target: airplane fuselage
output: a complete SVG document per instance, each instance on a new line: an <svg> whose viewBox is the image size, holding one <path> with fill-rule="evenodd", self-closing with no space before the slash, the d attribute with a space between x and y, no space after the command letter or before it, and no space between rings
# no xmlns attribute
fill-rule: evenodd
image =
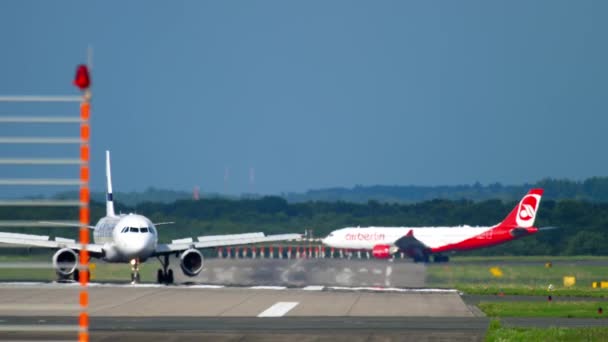
<svg viewBox="0 0 608 342"><path fill-rule="evenodd" d="M100 219L94 229L93 236L95 244L102 244L104 252L103 260L110 262L128 262L134 259L143 262L153 254L156 248L158 241L158 235L154 224L145 216L133 214L113 216L106 216Z"/></svg>
<svg viewBox="0 0 608 342"><path fill-rule="evenodd" d="M406 235L411 234L430 249L430 252L436 253L455 250L467 250L492 246L509 241L515 238L509 231L495 230L496 226L484 227L460 226L456 227L367 227L363 228L352 227L336 230L323 239L323 243L329 247L349 249L361 249L370 250L379 245L394 245L396 241ZM535 233L531 229L529 233Z"/></svg>

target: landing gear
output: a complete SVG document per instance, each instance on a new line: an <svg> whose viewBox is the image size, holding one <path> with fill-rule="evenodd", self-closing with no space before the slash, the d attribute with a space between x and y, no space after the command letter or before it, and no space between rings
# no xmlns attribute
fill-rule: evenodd
<svg viewBox="0 0 608 342"><path fill-rule="evenodd" d="M159 269L157 273L157 282L160 284L173 284L174 280L173 270L172 269L168 269L169 265L169 257L168 255L164 255L162 261L160 256L158 257L160 264L161 262L162 269Z"/></svg>
<svg viewBox="0 0 608 342"><path fill-rule="evenodd" d="M429 255L427 254L420 254L422 255L417 255L413 256L413 259L415 263L421 262L428 263L429 261Z"/></svg>
<svg viewBox="0 0 608 342"><path fill-rule="evenodd" d="M140 263L138 259L133 259L130 261L131 267L131 284L135 284L140 282L139 266L139 262Z"/></svg>
<svg viewBox="0 0 608 342"><path fill-rule="evenodd" d="M437 254L433 256L433 261L436 263L442 263L447 262L449 261L449 257L450 256L446 255Z"/></svg>

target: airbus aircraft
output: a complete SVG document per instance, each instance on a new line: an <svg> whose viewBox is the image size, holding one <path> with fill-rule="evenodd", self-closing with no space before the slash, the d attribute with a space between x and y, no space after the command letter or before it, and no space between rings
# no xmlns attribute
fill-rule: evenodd
<svg viewBox="0 0 608 342"><path fill-rule="evenodd" d="M536 233L539 229L533 226L543 191L542 189L532 189L523 197L519 203L501 223L490 227L473 227L469 226L447 227L351 227L335 230L322 240L324 244L331 247L347 249L371 250L374 257L382 259L387 259L399 252L403 252L418 262L422 261L427 262L432 253L435 262L447 262L450 258L443 252L469 250L497 245L518 238Z"/></svg>
<svg viewBox="0 0 608 342"><path fill-rule="evenodd" d="M85 246L91 257L114 263L130 263L132 270L131 279L133 283L139 282L139 264L155 256L160 261L162 268L158 270L157 277L158 283L172 284L174 280L173 270L169 268L169 256L174 255L179 257L180 267L185 275L193 277L199 274L203 268L203 256L199 249L256 243L299 239L301 234L283 234L266 236L262 233L252 233L208 236L198 237L196 242L191 238L175 240L168 244L158 243L157 225L166 224L171 222L159 223L155 224L143 215L133 214L124 214L116 215L113 204L110 158L110 153L106 150L106 167L107 187L106 216L101 218L95 226L89 226L93 231L94 243ZM68 279L73 276L76 281L79 277L78 266L79 259L77 252L84 247L74 240L57 237L53 239L46 236L0 232L0 243L51 248L57 250L52 259L53 265L60 280ZM60 223L53 223L57 225L72 226L79 226L78 224Z"/></svg>

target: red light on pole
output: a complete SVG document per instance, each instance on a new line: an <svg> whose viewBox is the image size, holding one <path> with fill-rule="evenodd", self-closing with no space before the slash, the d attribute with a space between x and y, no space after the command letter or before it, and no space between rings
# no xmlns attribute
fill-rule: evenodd
<svg viewBox="0 0 608 342"><path fill-rule="evenodd" d="M73 82L73 84L77 87L82 91L83 91L87 90L90 86L91 85L91 81L88 69L86 65L79 65L77 68L75 78Z"/></svg>

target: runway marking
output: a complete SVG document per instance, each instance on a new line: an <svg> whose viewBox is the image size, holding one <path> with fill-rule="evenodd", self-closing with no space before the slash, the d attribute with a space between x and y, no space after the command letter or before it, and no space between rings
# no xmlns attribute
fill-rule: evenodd
<svg viewBox="0 0 608 342"><path fill-rule="evenodd" d="M359 273L368 273L368 269L366 268L360 268L359 271Z"/></svg>
<svg viewBox="0 0 608 342"><path fill-rule="evenodd" d="M186 288L197 289L219 289L224 288L227 286L221 285L206 285L200 284L202 285L187 285Z"/></svg>
<svg viewBox="0 0 608 342"><path fill-rule="evenodd" d="M0 310L3 311L9 310L10 311L72 311L77 311L80 309L80 305L64 304L26 304L21 303L17 304L0 304Z"/></svg>
<svg viewBox="0 0 608 342"><path fill-rule="evenodd" d="M378 275L383 273L381 269L375 268L374 270L373 268L373 273Z"/></svg>
<svg viewBox="0 0 608 342"><path fill-rule="evenodd" d="M424 293L458 293L457 289L433 288L402 288L383 286L369 286L364 281L360 286L356 287L342 286L331 286L311 285L303 287L299 287L289 288L285 286L251 286L247 287L204 284L182 284L169 286L158 284L124 284L102 283L89 283L89 286L97 287L136 288L148 288L174 290L187 289L207 290L220 289L244 289L277 290L296 290L319 291L329 290L338 291L372 291ZM79 289L80 283L66 283L20 282L4 283L0 282L0 288L11 288L20 287L66 289ZM157 291L146 291L145 296L158 293ZM3 304L0 304L1 309Z"/></svg>
<svg viewBox="0 0 608 342"><path fill-rule="evenodd" d="M326 286L309 285L311 286L307 286L303 288L302 289L302 290L307 291L322 291L325 287Z"/></svg>
<svg viewBox="0 0 608 342"><path fill-rule="evenodd" d="M52 332L79 331L79 325L55 325L33 324L0 324L0 331L9 332L34 332L32 331L41 332Z"/></svg>
<svg viewBox="0 0 608 342"><path fill-rule="evenodd" d="M253 287L249 287L249 289L255 289L272 290L284 290L288 288L285 286L251 286Z"/></svg>
<svg viewBox="0 0 608 342"><path fill-rule="evenodd" d="M331 286L325 288L329 290L348 291L364 291L387 292L400 292L405 293L409 292L416 293L458 293L458 290L454 289L444 289L422 288L417 289L413 288L400 288L378 287L348 287Z"/></svg>
<svg viewBox="0 0 608 342"><path fill-rule="evenodd" d="M299 302L278 302L273 305L259 314L257 317L281 317L291 310L299 304Z"/></svg>

